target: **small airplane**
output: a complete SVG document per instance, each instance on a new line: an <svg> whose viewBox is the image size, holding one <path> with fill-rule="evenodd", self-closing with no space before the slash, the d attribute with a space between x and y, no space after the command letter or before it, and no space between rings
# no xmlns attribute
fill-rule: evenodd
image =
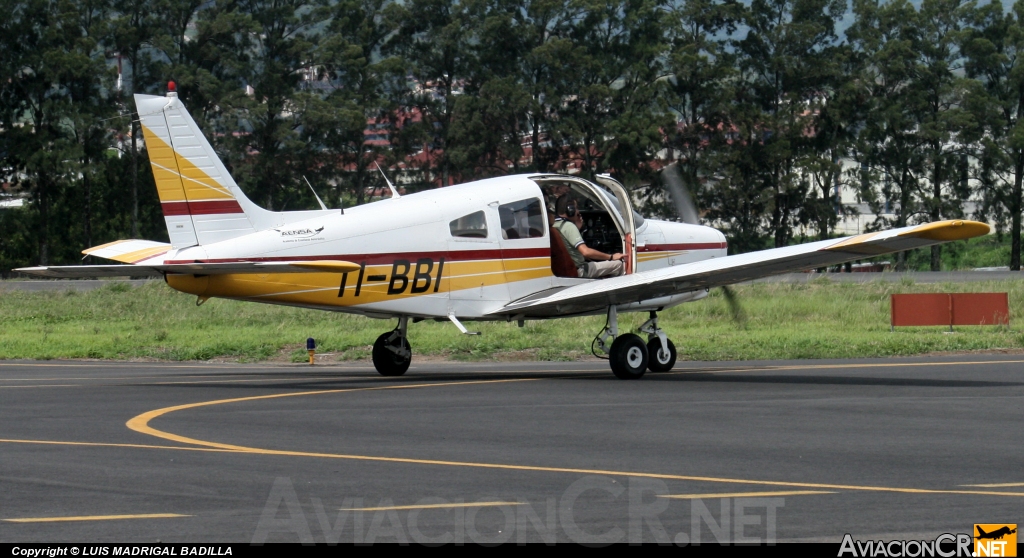
<svg viewBox="0 0 1024 558"><path fill-rule="evenodd" d="M1011 529L1007 526L1004 526L992 532L987 533L979 527L977 527L978 535L976 538L980 540L990 539L994 540L1003 538L1004 536L1016 533L1017 529Z"/></svg>
<svg viewBox="0 0 1024 558"><path fill-rule="evenodd" d="M413 354L407 338L408 320L450 320L462 333L469 333L462 321L501 320L522 324L527 320L607 314L607 323L591 345L608 356L613 374L622 379L640 379L647 370L670 371L676 360L676 348L658 324L658 311L706 297L709 289L771 275L821 267L988 234L988 224L964 220L945 221L730 256L722 232L696 223L695 212L683 223L645 218L635 211L623 186L606 174L591 181L568 175L539 173L504 176L401 196L388 180L391 198L351 208L274 212L258 207L243 194L176 94L172 81L165 96L134 95L170 242L122 240L86 249L83 253L128 265L53 266L24 268L17 271L45 277L160 276L175 290L197 295L197 305L213 297L353 313L375 318L397 318L397 327L377 337L371 353L376 370L384 376L399 376L407 371ZM605 279L580 279L549 209L553 201L566 193L574 199L586 225L582 235L588 248L623 255L625 274ZM649 312L650 318L637 330L648 338L619 330L618 312Z"/></svg>

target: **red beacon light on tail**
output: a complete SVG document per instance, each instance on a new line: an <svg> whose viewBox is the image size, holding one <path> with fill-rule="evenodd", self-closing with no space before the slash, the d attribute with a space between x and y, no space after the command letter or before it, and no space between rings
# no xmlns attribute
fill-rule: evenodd
<svg viewBox="0 0 1024 558"><path fill-rule="evenodd" d="M176 92L176 85L174 81L169 81L167 85L167 88L168 92Z"/></svg>

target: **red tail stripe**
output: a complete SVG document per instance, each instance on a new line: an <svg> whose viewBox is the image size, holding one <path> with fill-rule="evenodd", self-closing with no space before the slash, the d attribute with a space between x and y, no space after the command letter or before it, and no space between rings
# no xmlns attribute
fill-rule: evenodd
<svg viewBox="0 0 1024 558"><path fill-rule="evenodd" d="M161 202L161 206L165 216L199 215L235 214L244 213L237 201L231 200L199 201Z"/></svg>

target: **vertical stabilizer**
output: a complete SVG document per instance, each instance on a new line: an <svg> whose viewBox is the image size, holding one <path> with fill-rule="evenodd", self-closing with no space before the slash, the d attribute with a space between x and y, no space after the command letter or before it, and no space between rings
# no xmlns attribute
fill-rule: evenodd
<svg viewBox="0 0 1024 558"><path fill-rule="evenodd" d="M257 228L242 206L254 206L241 192L192 118L178 99L171 85L166 97L143 95L134 95L160 200L172 245L177 249L199 244L211 244L255 232Z"/></svg>

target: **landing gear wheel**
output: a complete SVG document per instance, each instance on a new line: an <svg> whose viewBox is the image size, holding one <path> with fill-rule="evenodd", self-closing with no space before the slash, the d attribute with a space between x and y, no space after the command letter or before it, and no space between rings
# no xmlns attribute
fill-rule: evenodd
<svg viewBox="0 0 1024 558"><path fill-rule="evenodd" d="M654 337L647 343L647 347L649 355L649 362L648 367L651 372L666 372L671 370L676 362L677 354L675 346L670 340L666 340L666 344L668 349L668 355L662 348L661 342L658 337Z"/></svg>
<svg viewBox="0 0 1024 558"><path fill-rule="evenodd" d="M613 373L620 379L640 379L647 370L649 357L647 347L639 336L632 334L625 334L616 338L610 347L609 356L610 363Z"/></svg>
<svg viewBox="0 0 1024 558"><path fill-rule="evenodd" d="M408 340L404 337L397 335L392 331L380 335L374 343L372 353L372 359L375 367L381 376L402 376L408 369L411 362L411 348Z"/></svg>

